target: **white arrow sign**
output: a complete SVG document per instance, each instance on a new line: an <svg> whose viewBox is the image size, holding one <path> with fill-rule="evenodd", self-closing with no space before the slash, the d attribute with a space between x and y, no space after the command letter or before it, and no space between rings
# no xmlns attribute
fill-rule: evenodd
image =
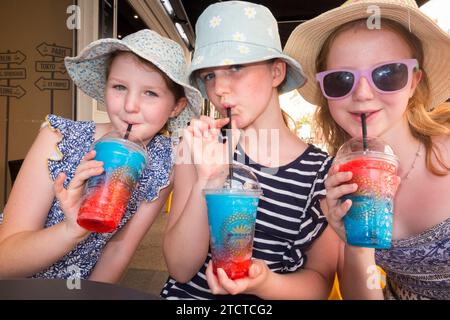
<svg viewBox="0 0 450 320"><path fill-rule="evenodd" d="M0 96L5 96L14 97L19 99L25 95L26 91L20 86L0 86Z"/></svg>
<svg viewBox="0 0 450 320"><path fill-rule="evenodd" d="M66 47L58 46L54 45L50 45L44 42L37 47L38 52L43 56L61 57L62 58L66 57L71 55L71 49Z"/></svg>
<svg viewBox="0 0 450 320"><path fill-rule="evenodd" d="M59 72L63 74L66 72L64 62L59 62L41 61L36 61L36 71L39 72Z"/></svg>
<svg viewBox="0 0 450 320"><path fill-rule="evenodd" d="M0 79L25 79L26 77L26 69L22 68L11 68L9 69L0 69Z"/></svg>
<svg viewBox="0 0 450 320"><path fill-rule="evenodd" d="M7 53L0 53L0 63L8 63L21 64L26 58L26 56L20 51L15 51L17 52Z"/></svg>
<svg viewBox="0 0 450 320"><path fill-rule="evenodd" d="M69 85L69 80L65 79L49 79L41 77L35 82L36 87L37 87L41 90L69 90L70 84Z"/></svg>

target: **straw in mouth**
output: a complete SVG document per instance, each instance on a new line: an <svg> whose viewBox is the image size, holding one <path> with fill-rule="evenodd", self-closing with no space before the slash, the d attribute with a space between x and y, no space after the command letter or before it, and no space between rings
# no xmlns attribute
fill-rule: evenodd
<svg viewBox="0 0 450 320"><path fill-rule="evenodd" d="M366 114L364 113L362 113L361 116L362 131L363 147L364 151L368 151L367 133L366 116Z"/></svg>
<svg viewBox="0 0 450 320"><path fill-rule="evenodd" d="M227 134L228 146L229 166L230 186L231 189L232 187L233 173L233 166L232 168L233 160L233 154L232 137L232 133L231 128L232 130L231 123L231 108L227 108L227 116L229 119L229 121L227 125Z"/></svg>
<svg viewBox="0 0 450 320"><path fill-rule="evenodd" d="M128 126L126 132L124 136L124 139L127 140L131 131L132 127L132 124L128 124Z"/></svg>

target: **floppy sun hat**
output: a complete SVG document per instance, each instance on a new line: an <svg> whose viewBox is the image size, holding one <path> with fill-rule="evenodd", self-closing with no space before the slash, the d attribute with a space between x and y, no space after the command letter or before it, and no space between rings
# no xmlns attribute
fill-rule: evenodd
<svg viewBox="0 0 450 320"><path fill-rule="evenodd" d="M187 74L187 68L184 54L182 48L174 41L161 36L152 30L144 29L120 39L111 38L101 39L93 42L83 50L77 57L65 57L65 64L69 74L76 86L92 98L103 104L106 84L106 73L108 60L111 54L116 51L129 51L150 62L162 71L172 80L183 87L188 103L182 112L176 118L170 118L168 124L169 130L174 132L184 127L191 118L200 116L201 106L203 100L199 91L188 83Z"/></svg>
<svg viewBox="0 0 450 320"><path fill-rule="evenodd" d="M306 79L299 63L294 59L282 53L280 37L279 37L277 21L269 10L264 6L242 1L228 1L213 4L206 8L200 16L196 24L196 46L189 74L190 80L202 93L206 97L204 81L195 76L195 71L205 68L256 62L279 58L287 63L287 70L285 80L280 87L280 93L284 93L297 88L305 83Z"/></svg>
<svg viewBox="0 0 450 320"><path fill-rule="evenodd" d="M417 37L422 42L424 53L424 63L420 68L425 70L428 76L430 91L430 100L427 108L432 109L450 97L450 60L449 56L450 50L450 36L446 33L426 15L420 11L414 0L350 0L339 7L326 12L298 26L291 34L285 47L284 52L298 60L304 68L306 76L311 79L303 87L298 90L307 101L315 105L319 105L321 96L319 83L313 80L317 72L316 67L316 60L325 41L333 31L345 23L374 16L374 9L379 9L381 18L395 21L403 26Z"/></svg>

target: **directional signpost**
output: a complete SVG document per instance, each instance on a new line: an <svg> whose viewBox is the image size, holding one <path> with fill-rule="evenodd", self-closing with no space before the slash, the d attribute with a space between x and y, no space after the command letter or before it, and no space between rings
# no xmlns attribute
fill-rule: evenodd
<svg viewBox="0 0 450 320"><path fill-rule="evenodd" d="M0 53L0 64L7 64L12 63L20 65L24 60L25 62L26 57L22 52L18 51L14 52L9 52L9 51L5 53Z"/></svg>
<svg viewBox="0 0 450 320"><path fill-rule="evenodd" d="M39 72L59 72L63 74L66 72L64 62L56 62L40 61L36 61L36 71Z"/></svg>
<svg viewBox="0 0 450 320"><path fill-rule="evenodd" d="M70 87L69 80L65 79L48 79L41 77L35 82L35 84L39 89L43 91L46 90L69 90Z"/></svg>
<svg viewBox="0 0 450 320"><path fill-rule="evenodd" d="M26 92L25 91L21 86L0 86L0 96L13 97L20 99L20 98L24 96Z"/></svg>
<svg viewBox="0 0 450 320"><path fill-rule="evenodd" d="M44 57L51 57L52 61L36 61L35 67L37 72L46 72L50 73L50 78L45 77L41 77L35 82L35 86L42 91L50 90L50 113L54 113L54 90L70 90L70 84L68 79L63 79L55 78L55 73L65 74L66 70L64 65L63 58L71 55L71 48L69 48L43 42L35 49Z"/></svg>
<svg viewBox="0 0 450 320"><path fill-rule="evenodd" d="M12 79L25 79L26 77L26 69L22 68L12 68L8 69L0 69L0 80L7 79L5 80Z"/></svg>
<svg viewBox="0 0 450 320"><path fill-rule="evenodd" d="M6 115L5 138L4 177L4 204L6 204L7 190L7 172L8 154L9 131L10 109L10 98L18 99L22 98L27 92L19 85L12 85L10 80L15 80L26 79L26 68L16 68L17 65L21 65L26 59L26 56L20 51L12 52L8 50L7 52L0 52L0 97L6 97ZM6 81L6 83L1 83L2 81Z"/></svg>
<svg viewBox="0 0 450 320"><path fill-rule="evenodd" d="M38 52L43 56L46 56L63 58L71 55L71 48L68 48L60 46L47 44L46 42L42 42L37 48Z"/></svg>

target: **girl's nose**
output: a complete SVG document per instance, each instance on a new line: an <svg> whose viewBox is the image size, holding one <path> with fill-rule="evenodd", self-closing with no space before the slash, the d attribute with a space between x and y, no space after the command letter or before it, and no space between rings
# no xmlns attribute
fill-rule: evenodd
<svg viewBox="0 0 450 320"><path fill-rule="evenodd" d="M125 100L125 105L124 107L126 112L132 113L140 111L139 110L139 99L137 99L133 93L128 93Z"/></svg>
<svg viewBox="0 0 450 320"><path fill-rule="evenodd" d="M369 100L374 98L374 89L371 84L365 77L361 77L356 85L354 92L353 91L353 96L355 100L361 100L359 101Z"/></svg>
<svg viewBox="0 0 450 320"><path fill-rule="evenodd" d="M214 90L215 88L215 93L219 96L223 96L229 93L230 93L230 78L225 74L216 74L215 79L214 86L215 84Z"/></svg>

